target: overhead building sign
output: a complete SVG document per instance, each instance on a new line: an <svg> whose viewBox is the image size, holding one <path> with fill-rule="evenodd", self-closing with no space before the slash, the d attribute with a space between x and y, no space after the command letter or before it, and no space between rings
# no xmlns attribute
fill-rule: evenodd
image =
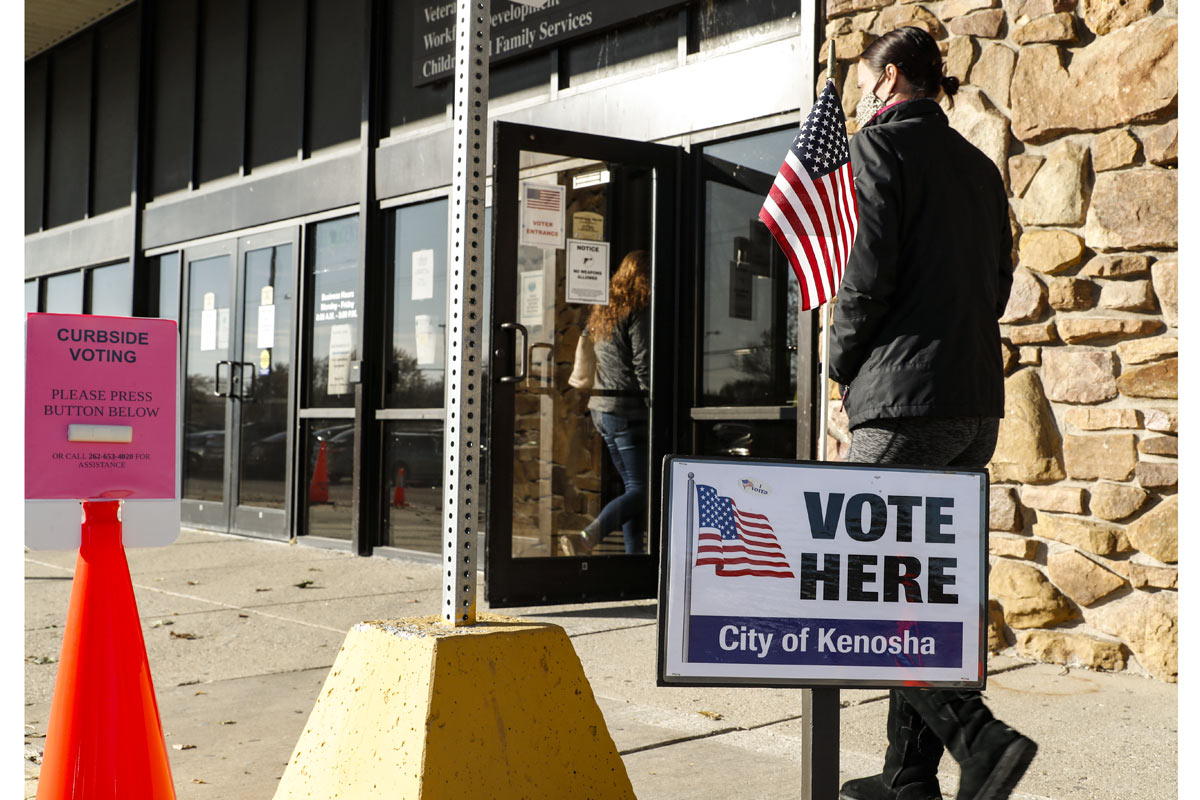
<svg viewBox="0 0 1200 800"><path fill-rule="evenodd" d="M676 457L667 460L664 585L660 597L660 683L789 685L882 686L919 685L980 688L984 682L987 536L987 473L874 466Z"/></svg>
<svg viewBox="0 0 1200 800"><path fill-rule="evenodd" d="M683 5L679 0L546 0L538 7L529 4L497 0L492 4L490 50L490 63L495 64L540 50L576 38L597 33L625 22L672 6ZM424 0L415 4L413 84L418 86L452 75L454 71L453 52L457 2Z"/></svg>

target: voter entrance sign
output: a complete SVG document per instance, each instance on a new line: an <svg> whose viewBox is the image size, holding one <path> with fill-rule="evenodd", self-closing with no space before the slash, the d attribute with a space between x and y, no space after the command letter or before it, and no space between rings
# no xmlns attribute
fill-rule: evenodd
<svg viewBox="0 0 1200 800"><path fill-rule="evenodd" d="M659 684L879 687L910 685L982 689L986 672L987 473L848 464L684 457L669 457L664 463L664 559L659 609Z"/></svg>

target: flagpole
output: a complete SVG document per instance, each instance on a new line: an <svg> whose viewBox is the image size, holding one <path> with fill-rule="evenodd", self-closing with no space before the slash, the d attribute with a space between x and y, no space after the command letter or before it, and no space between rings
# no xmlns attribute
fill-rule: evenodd
<svg viewBox="0 0 1200 800"><path fill-rule="evenodd" d="M828 302L821 304L820 367L820 382L819 386L820 398L820 419L818 428L817 459L824 462L827 458L827 435L829 408L828 373L829 351L829 330L830 318ZM827 78L836 85L836 71L835 44L833 39L828 39L829 47L827 69Z"/></svg>
<svg viewBox="0 0 1200 800"><path fill-rule="evenodd" d="M683 654L682 659L684 664L688 663L689 657L689 646L692 591L694 525L694 493L695 481L693 472L688 472L687 504L687 534L684 586Z"/></svg>

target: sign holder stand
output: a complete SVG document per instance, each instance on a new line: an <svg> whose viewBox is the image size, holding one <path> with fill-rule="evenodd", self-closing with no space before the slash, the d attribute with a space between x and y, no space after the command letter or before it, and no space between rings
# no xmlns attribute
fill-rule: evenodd
<svg viewBox="0 0 1200 800"><path fill-rule="evenodd" d="M802 800L818 800L837 796L839 789L840 765L840 690L835 688L802 689ZM829 408L829 378L828 371L830 318L829 303L821 304L821 343L819 404L821 419L818 428L817 456L819 461L827 460L827 432ZM835 42L830 38L826 76L836 84L836 69Z"/></svg>

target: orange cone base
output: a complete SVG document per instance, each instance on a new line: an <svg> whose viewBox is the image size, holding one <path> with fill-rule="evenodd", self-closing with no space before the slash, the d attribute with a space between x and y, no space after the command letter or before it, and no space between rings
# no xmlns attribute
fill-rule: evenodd
<svg viewBox="0 0 1200 800"><path fill-rule="evenodd" d="M313 503L328 503L330 499L329 492L329 486L330 480L328 471L326 449L326 442L321 441L317 459L315 464L313 476L310 482L309 493L309 501Z"/></svg>
<svg viewBox="0 0 1200 800"><path fill-rule="evenodd" d="M81 548L78 557L37 792L37 800L175 800L175 793L130 575L121 540L118 501L85 501Z"/></svg>

